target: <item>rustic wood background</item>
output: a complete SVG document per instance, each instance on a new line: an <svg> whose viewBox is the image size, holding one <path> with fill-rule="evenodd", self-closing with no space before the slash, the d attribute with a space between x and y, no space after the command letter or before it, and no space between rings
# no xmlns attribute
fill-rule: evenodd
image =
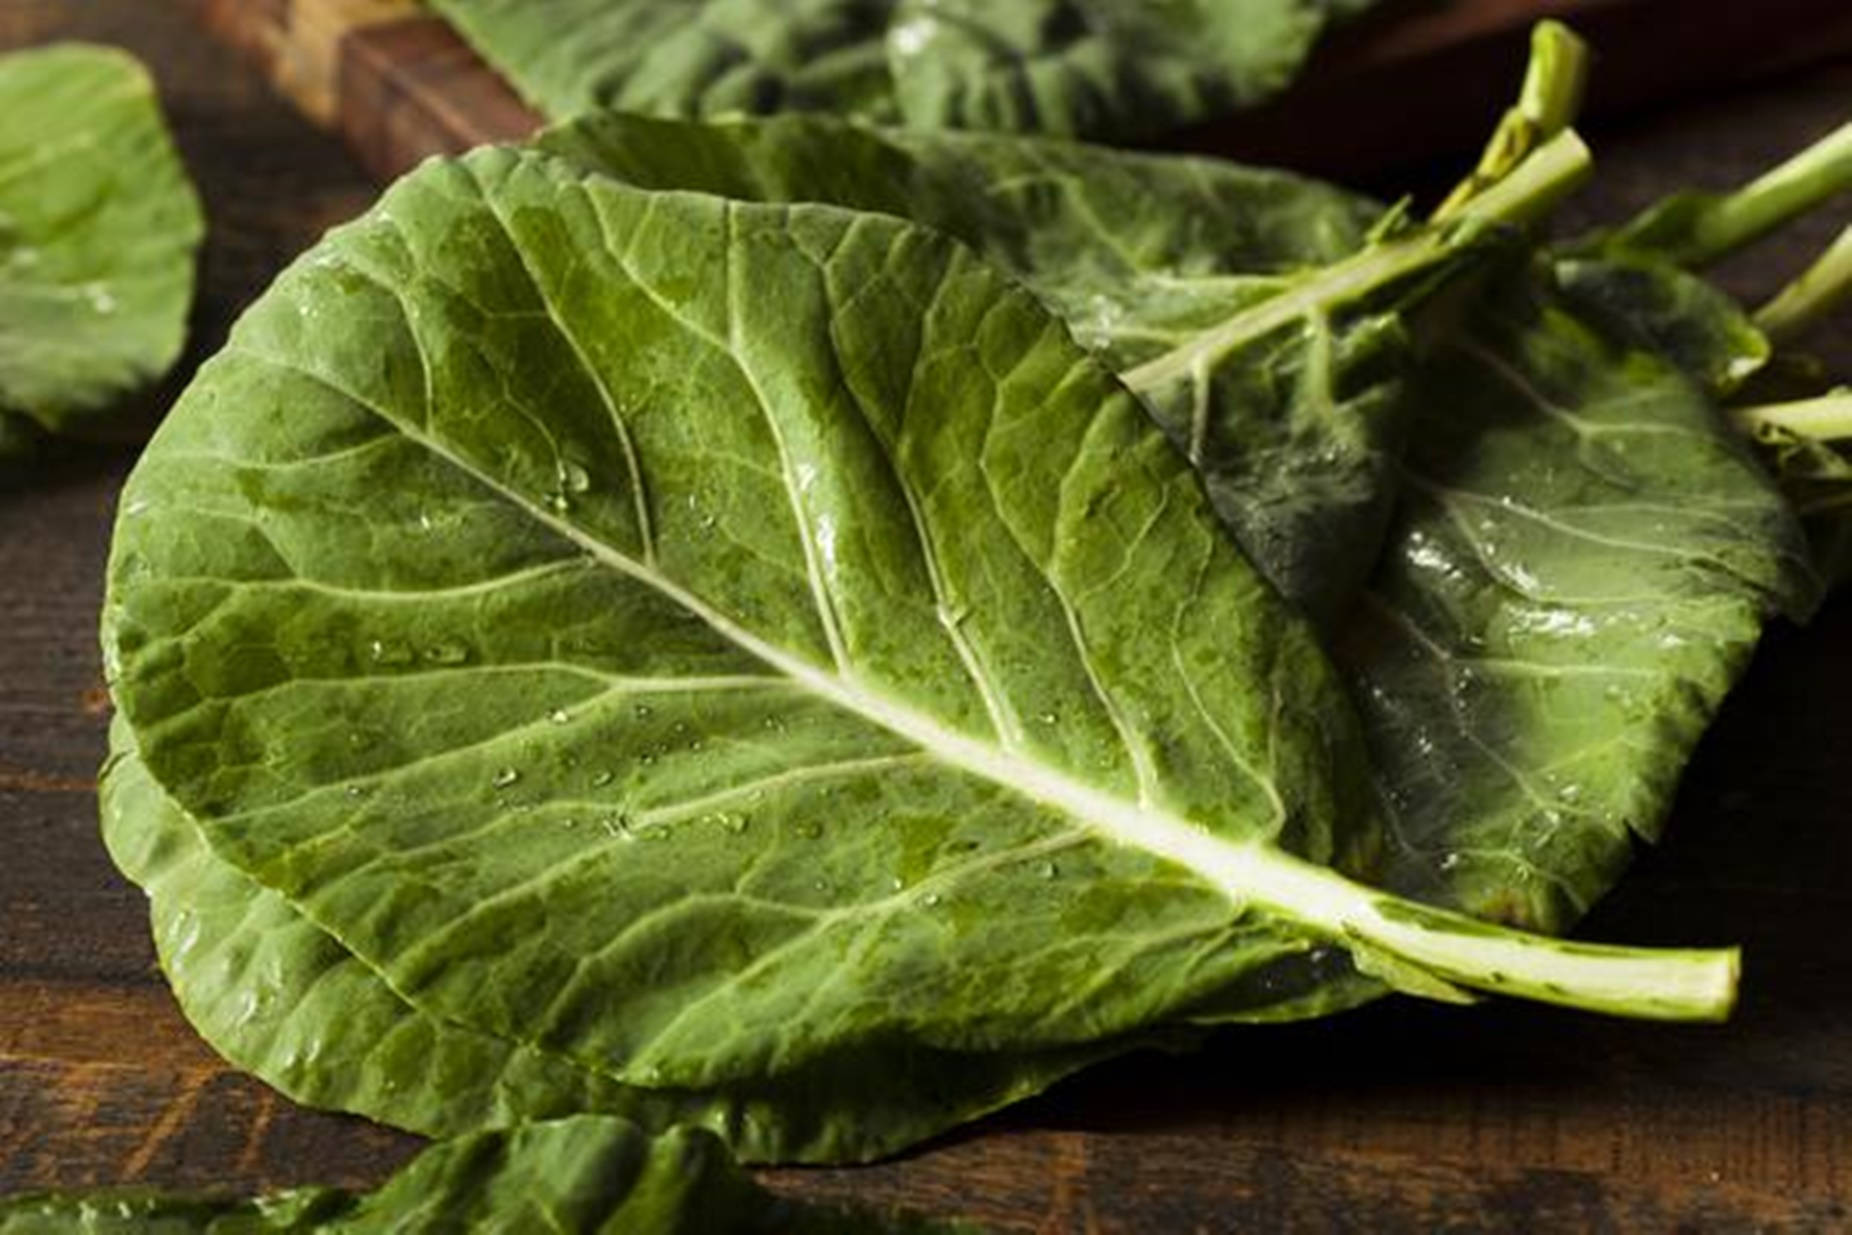
<svg viewBox="0 0 1852 1235"><path fill-rule="evenodd" d="M1807 630L1777 629L1692 767L1666 846L1650 855L1587 925L1591 937L1645 943L1742 943L1748 951L1743 1010L1727 1027L1662 1027L1518 1006L1459 1011L1396 1001L1318 1024L1228 1032L1193 1058L1124 1060L897 1162L854 1171L769 1171L766 1181L787 1193L903 1202L1018 1232L1485 1231L1852 1229L1852 811L1844 749L1852 739L1852 602L1840 601ZM0 494L0 1192L120 1183L247 1190L310 1182L370 1185L415 1149L414 1140L356 1120L304 1111L221 1065L178 1017L154 964L140 895L114 873L95 834L94 771L103 753L107 706L93 634L113 499L133 452L93 452L49 463ZM377 188L336 141L307 125L232 54L207 41L175 0L0 0L0 48L74 36L121 43L151 62L212 218L193 358L215 348L231 318L297 250L368 202ZM1723 184L1756 170L1852 114L1852 66L1841 65L1593 132L1605 174L1581 212L1601 217L1685 182ZM1733 263L1729 277L1743 295L1768 291L1849 220L1842 208ZM1852 320L1816 340L1852 375Z"/></svg>

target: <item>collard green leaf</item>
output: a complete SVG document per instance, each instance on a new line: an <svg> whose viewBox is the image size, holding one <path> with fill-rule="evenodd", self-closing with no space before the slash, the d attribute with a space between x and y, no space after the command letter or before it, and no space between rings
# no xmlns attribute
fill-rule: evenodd
<svg viewBox="0 0 1852 1235"><path fill-rule="evenodd" d="M1620 875L1636 838L1656 839L1687 757L1745 664L1766 619L1776 611L1805 614L1818 592L1797 522L1703 389L1710 363L1691 373L1639 344L1665 324L1652 312L1621 337L1602 328L1625 301L1604 300L1604 315L1591 324L1575 308L1590 286L1637 288L1638 266L1598 270L1575 264L1567 297L1552 292L1548 266L1511 275L1474 305L1467 325L1439 348L1419 380L1400 518L1370 591L1346 630L1341 660L1356 677L1377 765L1392 801L1401 847L1396 886L1488 917L1548 931L1566 928ZM1692 300L1694 331L1712 320L1703 297ZM1674 339L1673 355L1693 356L1689 335Z"/></svg>
<svg viewBox="0 0 1852 1235"><path fill-rule="evenodd" d="M434 0L434 5L526 97L554 120L604 108L677 118L814 109L921 128L949 127L1112 137L1152 133L1272 98L1296 77L1317 38L1328 26L1365 8L1370 0L1197 0L1159 5L1131 5L1101 0L706 0L693 4L653 0Z"/></svg>
<svg viewBox="0 0 1852 1235"><path fill-rule="evenodd" d="M1689 376L1715 399L1727 397L1766 366L1771 356L1771 343L1733 298L1709 282L1655 257L1622 253L1597 259L1570 257L1553 262L1550 275L1569 308L1611 336L1639 349L1655 353Z"/></svg>
<svg viewBox="0 0 1852 1235"><path fill-rule="evenodd" d="M407 180L375 215L286 278L172 420L129 488L111 614L122 698L150 767L227 858L285 892L422 1007L611 1064L633 1080L699 1086L787 1070L832 1049L896 1032L945 1049L1066 1046L1142 1025L1305 942L1212 887L1170 875L1161 847L1193 843L1174 811L1239 840L1268 838L1313 860L1355 861L1369 843L1368 818L1344 799L1342 701L1314 643L1216 533L1191 477L1144 417L1029 298L939 238L875 217L624 191L537 156L493 152ZM1185 630L1153 647L1118 633L1220 605L1240 613L1254 650L1232 658ZM386 470L398 478L388 517L354 522L364 552L327 519ZM257 650L234 634L280 603L299 620ZM303 326L332 302L356 325L354 353ZM1131 846L1108 829L1144 826L1147 813L1162 832ZM534 912L563 924L560 933L510 931ZM194 536L192 520L262 535ZM429 662L454 641L465 663Z"/></svg>
<svg viewBox="0 0 1852 1235"><path fill-rule="evenodd" d="M180 1006L201 1034L227 1059L308 1105L360 1113L434 1138L581 1113L618 1114L653 1132L679 1124L708 1127L743 1161L854 1161L883 1156L1033 1093L1059 1077L1138 1043L1110 1043L1034 1056L950 1053L898 1046L825 1062L766 1085L707 1094L637 1088L557 1053L424 1015L285 900L212 854L192 822L152 781L136 753L126 724L112 725L112 757L101 783L103 834L120 869L148 893L156 948ZM1188 1035L1174 1031L1149 1044L1186 1042Z"/></svg>
<svg viewBox="0 0 1852 1235"><path fill-rule="evenodd" d="M1372 891L1342 875L1369 872L1381 841L1347 700L1311 634L1221 534L1195 477L1134 400L1026 293L943 236L882 216L635 190L535 153L490 151L424 169L285 275L177 408L126 490L105 622L110 672L145 763L221 858L276 890L425 1014L559 1053L646 1088L751 1085L832 1057L904 1042L937 1050L1019 1052L1082 1047L1191 1014L1285 960L1334 944L1406 988L1451 994L1457 982L1647 1015L1715 1015L1729 1001L1734 959L1724 954L1639 954L1521 937Z"/></svg>
<svg viewBox="0 0 1852 1235"><path fill-rule="evenodd" d="M900 1235L949 1235L968 1228L870 1212L839 1211L785 1201L757 1187L731 1163L717 1139L695 1129L677 1129L653 1139L620 1118L583 1116L456 1138L428 1148L372 1194L355 1195L316 1188L255 1200L184 1199L138 1194L21 1198L0 1203L0 1235L285 1235L314 1232L336 1235L554 1232L558 1235L695 1235L706 1232L777 1235L838 1235L890 1231Z"/></svg>
<svg viewBox="0 0 1852 1235"><path fill-rule="evenodd" d="M181 351L192 294L194 254L204 229L199 206L165 129L151 81L143 68L128 55L99 47L64 45L0 55L0 457L25 452L42 433L106 434L108 414L124 394L166 372Z"/></svg>

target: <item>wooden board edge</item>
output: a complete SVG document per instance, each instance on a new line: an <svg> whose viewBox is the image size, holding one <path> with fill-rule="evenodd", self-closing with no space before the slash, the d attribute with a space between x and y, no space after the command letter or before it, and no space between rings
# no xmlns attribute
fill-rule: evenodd
<svg viewBox="0 0 1852 1235"><path fill-rule="evenodd" d="M498 76L440 20L423 18L350 32L343 47L338 127L364 164L379 178L391 180L432 155L457 153L485 143L521 140L538 130L545 121L522 102Z"/></svg>
<svg viewBox="0 0 1852 1235"><path fill-rule="evenodd" d="M371 173L383 181L393 179L429 155L456 152L489 141L518 139L533 132L542 122L448 27L414 0L179 0L208 31L254 63L276 89L318 126L341 133Z"/></svg>

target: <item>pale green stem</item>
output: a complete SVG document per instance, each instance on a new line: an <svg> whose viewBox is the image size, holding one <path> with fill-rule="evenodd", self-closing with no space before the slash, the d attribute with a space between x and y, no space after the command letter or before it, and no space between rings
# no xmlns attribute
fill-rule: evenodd
<svg viewBox="0 0 1852 1235"><path fill-rule="evenodd" d="M1669 1020L1722 1020L1734 1007L1740 968L1738 949L1660 949L1588 944L1518 931L1351 883L1331 870L1275 852L1265 856L1265 872L1230 871L1229 886L1283 892L1279 911L1319 930L1337 930L1337 941L1349 945L1361 969L1411 994L1448 999L1448 985L1622 1016Z"/></svg>
<svg viewBox="0 0 1852 1235"><path fill-rule="evenodd" d="M1550 138L1506 176L1468 202L1459 213L1462 218L1526 226L1547 217L1563 199L1585 182L1593 168L1593 158L1587 146L1573 129L1564 129Z"/></svg>
<svg viewBox="0 0 1852 1235"><path fill-rule="evenodd" d="M1508 175L1538 147L1571 126L1580 108L1587 76L1588 50L1586 44L1561 22L1545 20L1533 28L1530 57L1518 102L1506 111L1475 168L1431 215L1434 222L1442 222L1462 214L1467 206Z"/></svg>
<svg viewBox="0 0 1852 1235"><path fill-rule="evenodd" d="M1852 185L1852 122L1848 122L1785 162L1733 192L1715 196L1694 195L1670 199L1644 211L1614 233L1611 241L1620 248L1653 252L1684 266L1703 266L1745 246Z"/></svg>
<svg viewBox="0 0 1852 1235"><path fill-rule="evenodd" d="M1542 217L1587 177L1592 161L1586 147L1573 131L1565 131L1546 143L1503 180L1473 200L1456 221L1443 226L1427 225L1365 249L1346 259L1321 268L1272 297L1238 313L1184 343L1120 375L1132 390L1145 395L1180 380L1189 380L1247 342L1263 336L1287 322L1355 302L1375 290L1442 263L1460 250L1460 224L1473 223L1523 225Z"/></svg>
<svg viewBox="0 0 1852 1235"><path fill-rule="evenodd" d="M1798 401L1733 408L1729 413L1732 422L1741 430L1752 435L1764 428L1775 428L1798 437L1823 442L1852 440L1852 390L1840 390L1823 396Z"/></svg>
<svg viewBox="0 0 1852 1235"><path fill-rule="evenodd" d="M1754 314L1755 324L1774 341L1787 340L1804 331L1828 314L1852 292L1852 226L1848 226L1810 267Z"/></svg>

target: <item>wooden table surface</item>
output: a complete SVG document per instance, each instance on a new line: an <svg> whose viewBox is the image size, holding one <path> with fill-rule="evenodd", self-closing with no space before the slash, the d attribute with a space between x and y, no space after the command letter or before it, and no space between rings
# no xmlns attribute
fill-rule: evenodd
<svg viewBox="0 0 1852 1235"><path fill-rule="evenodd" d="M767 1172L784 1192L900 1201L1022 1232L1852 1230L1852 867L1852 602L1841 600L1805 631L1777 628L1693 764L1665 847L1647 856L1586 927L1592 937L1642 943L1742 943L1748 952L1743 1008L1727 1027L1662 1027L1512 1005L1460 1011L1396 1000L1317 1024L1228 1032L1188 1059L1135 1058L1107 1067L899 1161L860 1170ZM220 1064L180 1020L154 964L141 896L113 871L96 836L94 786L107 716L94 631L112 502L132 454L92 453L43 467L0 500L0 1191L127 1182L246 1190L307 1182L370 1185L416 1148L416 1141L360 1121L301 1110ZM212 219L194 357L217 345L230 319L290 256L377 191L336 143L307 127L165 0L0 0L0 48L74 36L124 43L152 63ZM1852 113L1852 65L1593 133L1605 172L1584 213L1611 211L1687 181L1722 183L1755 170ZM1769 288L1848 219L1844 208L1735 263L1730 282L1744 293ZM1818 341L1852 375L1852 321Z"/></svg>

